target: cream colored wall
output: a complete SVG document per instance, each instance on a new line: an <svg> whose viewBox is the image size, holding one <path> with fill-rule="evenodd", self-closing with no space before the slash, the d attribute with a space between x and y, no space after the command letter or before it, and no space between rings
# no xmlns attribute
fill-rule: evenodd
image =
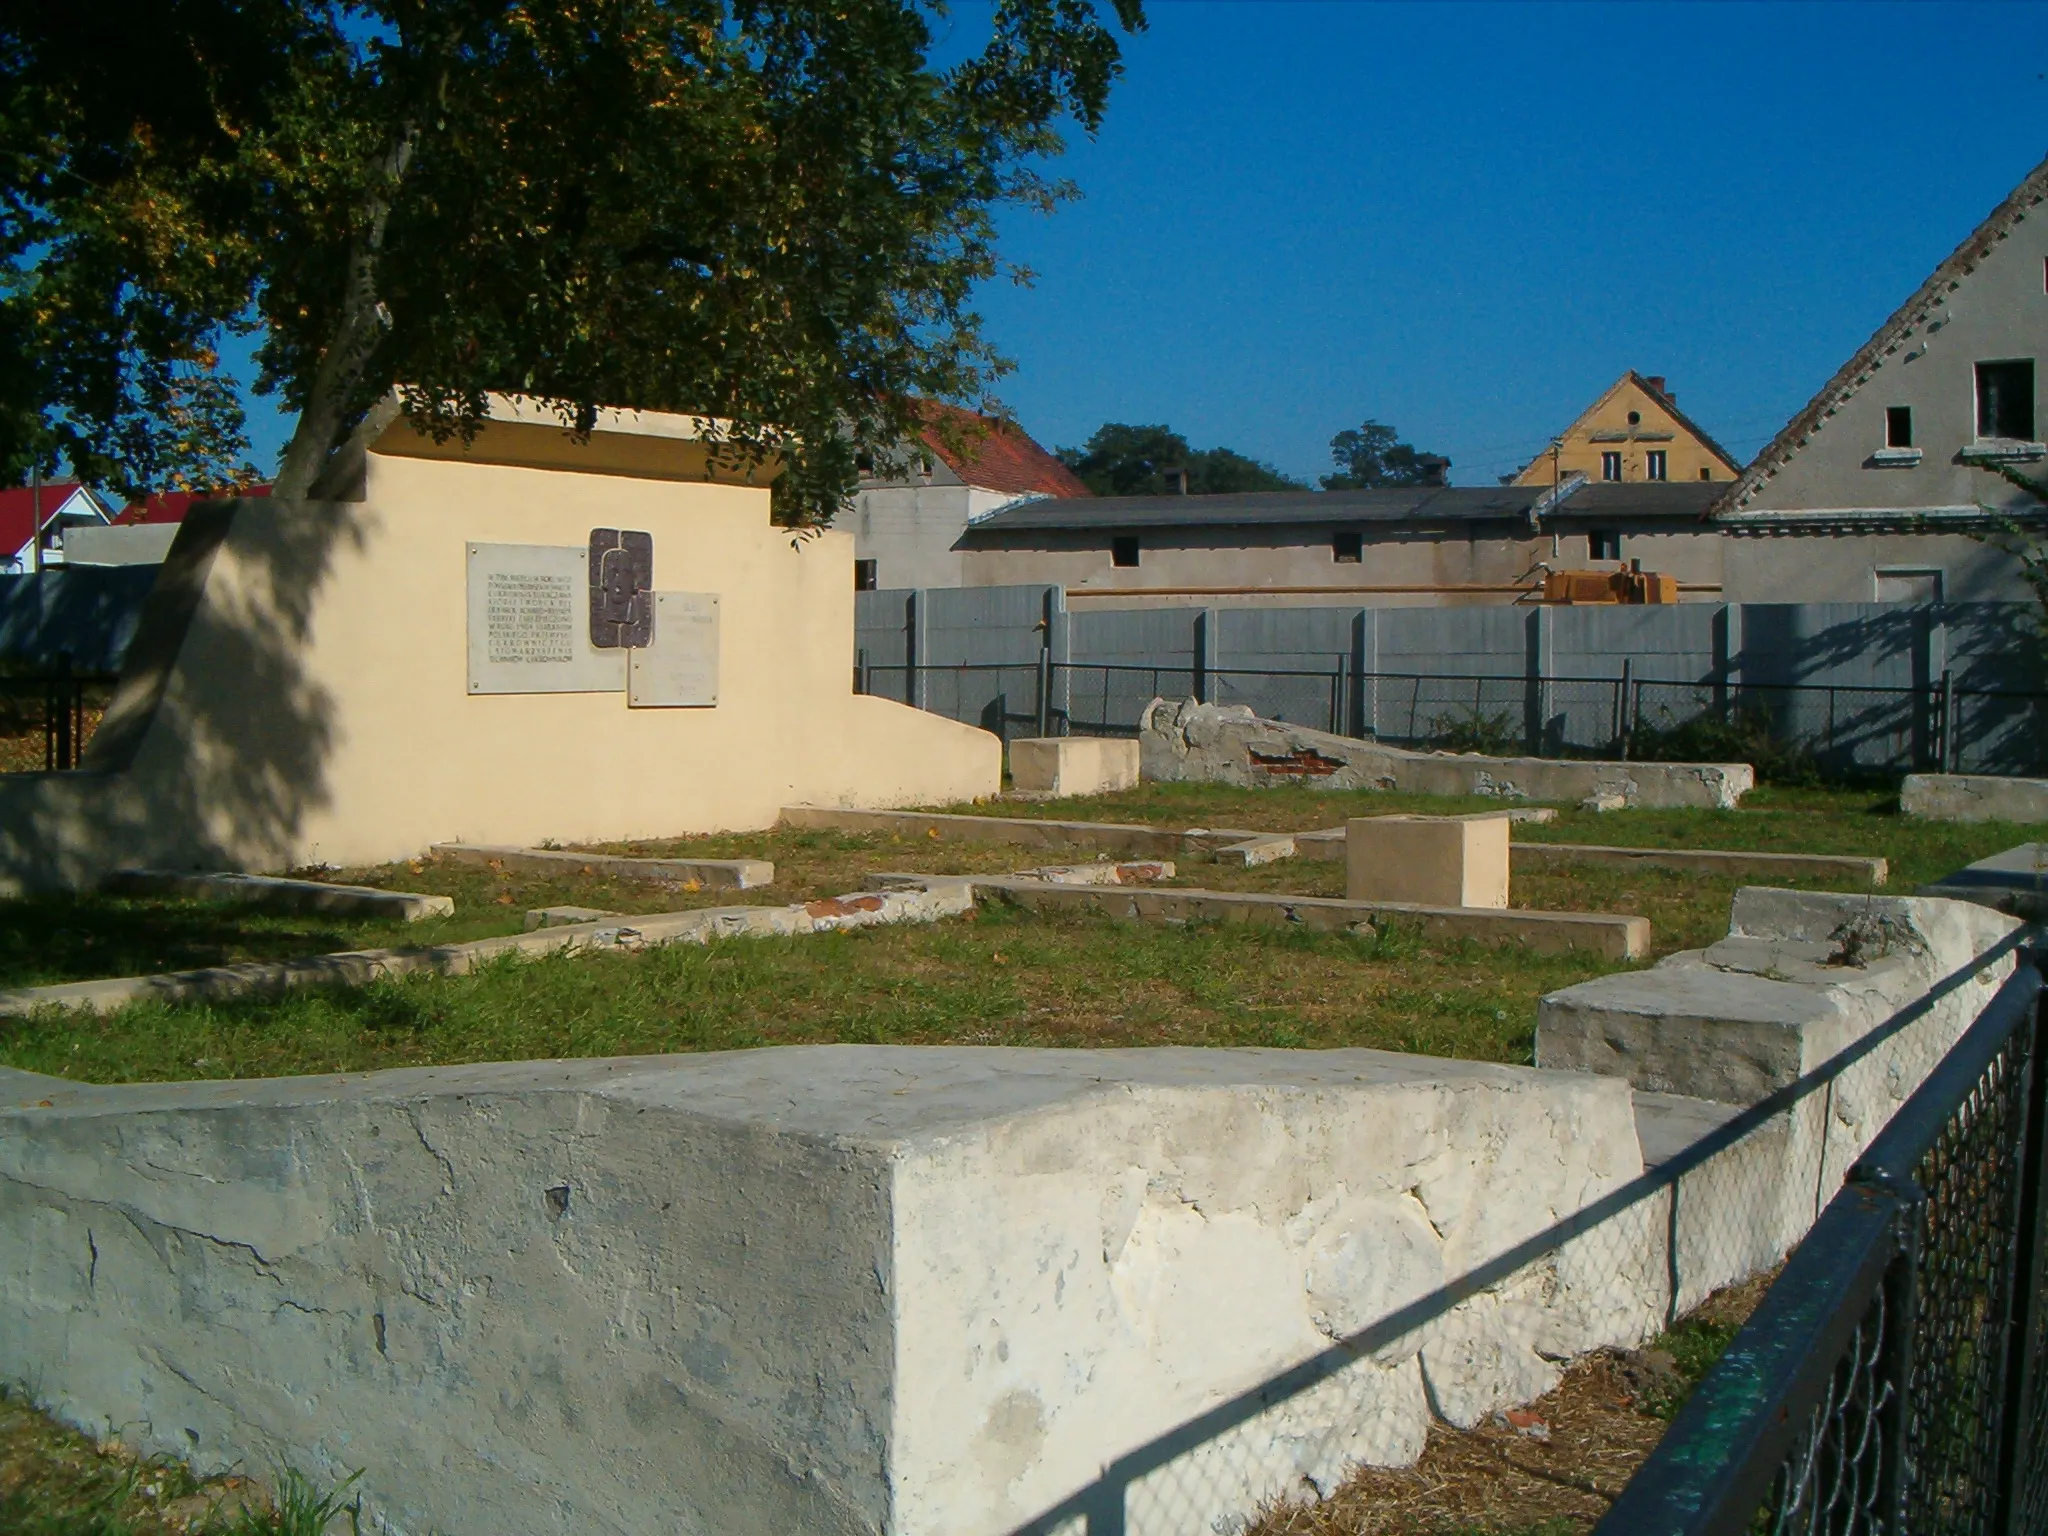
<svg viewBox="0 0 2048 1536"><path fill-rule="evenodd" d="M1730 483L1736 476L1719 458L1703 446L1692 432L1636 385L1626 379L1570 429L1559 452L1556 475L1584 474L1590 481L1602 480L1601 453L1614 450L1623 453L1623 482L1647 481L1647 453L1655 449L1667 452L1667 481L1699 481L1704 468L1710 480ZM1529 464L1514 481L1519 485L1551 486L1554 478L1552 458L1547 451ZM1594 434L1628 433L1628 441L1592 442ZM1626 420L1631 410L1640 414L1640 422L1632 425ZM1655 440L1653 435L1669 433L1669 440Z"/></svg>
<svg viewBox="0 0 2048 1536"><path fill-rule="evenodd" d="M274 869L315 862L357 864L409 857L434 842L570 842L767 827L789 802L882 806L966 800L999 788L1000 744L990 733L853 691L852 536L833 532L801 540L769 524L766 489L370 454L363 502L240 502L154 716L127 769L0 786L0 883L74 883L104 867L140 863ZM466 542L584 545L594 525L643 529L654 535L656 588L721 594L720 703L713 709L630 709L620 693L472 695L467 691Z"/></svg>

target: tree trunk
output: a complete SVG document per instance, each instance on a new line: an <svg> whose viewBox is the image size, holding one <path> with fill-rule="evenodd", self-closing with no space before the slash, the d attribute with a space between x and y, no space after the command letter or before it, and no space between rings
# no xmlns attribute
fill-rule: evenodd
<svg viewBox="0 0 2048 1536"><path fill-rule="evenodd" d="M377 268L393 199L413 156L418 136L417 124L406 124L384 156L380 188L364 201L359 229L352 241L341 319L320 360L308 397L284 454L274 493L279 498L298 499L307 496L345 437L351 410L371 360L391 321L377 294Z"/></svg>

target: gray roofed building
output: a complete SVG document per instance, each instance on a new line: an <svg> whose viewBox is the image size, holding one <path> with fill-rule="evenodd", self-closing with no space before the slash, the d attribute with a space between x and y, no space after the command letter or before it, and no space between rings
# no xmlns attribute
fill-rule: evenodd
<svg viewBox="0 0 2048 1536"><path fill-rule="evenodd" d="M1416 487L1361 490L1097 499L1023 504L977 519L957 541L968 586L1059 583L1073 599L1184 602L1197 598L1266 602L1361 601L1377 605L1513 602L1540 584L1544 568L1612 568L1631 559L1678 577L1688 596L1711 599L1719 595L1718 535L1702 519L1721 486L1695 482L1595 484L1580 480L1555 495L1546 487Z"/></svg>

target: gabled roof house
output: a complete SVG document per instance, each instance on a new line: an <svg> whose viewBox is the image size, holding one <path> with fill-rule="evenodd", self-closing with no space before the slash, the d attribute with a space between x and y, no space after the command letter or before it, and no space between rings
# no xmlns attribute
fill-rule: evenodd
<svg viewBox="0 0 2048 1536"><path fill-rule="evenodd" d="M1507 482L1522 486L1561 484L1575 473L1596 482L1731 482L1740 472L1740 466L1712 437L1681 411L1663 376L1627 371L1578 416L1548 450L1540 454Z"/></svg>
<svg viewBox="0 0 2048 1536"><path fill-rule="evenodd" d="M861 589L963 586L963 557L954 545L970 524L1001 509L1038 500L1086 498L1093 495L1063 462L1035 442L1016 424L936 402L925 403L926 424L919 441L908 448L909 468L892 476L863 478L851 508L838 521L856 535L855 581Z"/></svg>
<svg viewBox="0 0 2048 1536"><path fill-rule="evenodd" d="M39 491L31 486L0 490L0 574L22 574L36 568L36 541L40 533L44 564L63 564L62 538L66 529L103 526L112 521L108 509L93 491L73 480L45 483ZM39 498L41 515L39 531L36 508Z"/></svg>
<svg viewBox="0 0 2048 1536"><path fill-rule="evenodd" d="M2026 599L2015 561L1998 546L2009 525L2048 524L2048 448L2038 384L2048 353L2048 161L2042 163L1951 253L1799 411L1718 499L1709 516L1725 535L1725 580L1751 601L1820 601Z"/></svg>

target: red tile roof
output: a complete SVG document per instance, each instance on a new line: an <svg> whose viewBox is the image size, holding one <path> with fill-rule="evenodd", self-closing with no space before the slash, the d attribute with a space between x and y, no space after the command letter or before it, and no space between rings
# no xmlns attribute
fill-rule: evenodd
<svg viewBox="0 0 2048 1536"><path fill-rule="evenodd" d="M1037 444L1013 423L1000 421L954 406L927 401L923 408L930 425L922 434L924 440L969 486L1015 495L1041 495L1059 498L1089 497L1093 494L1064 463ZM941 421L953 423L961 446L956 449L947 445L936 427Z"/></svg>
<svg viewBox="0 0 2048 1536"><path fill-rule="evenodd" d="M217 491L198 492L168 492L154 494L142 500L130 502L113 521L121 525L181 523L194 503L218 498L224 493ZM265 497L271 494L271 485L265 484L246 487L235 493L246 497Z"/></svg>
<svg viewBox="0 0 2048 1536"><path fill-rule="evenodd" d="M0 560L9 559L29 544L35 522L35 490L25 486L0 491ZM76 481L45 482L41 489L41 509L43 524L47 527L65 505L81 488Z"/></svg>

